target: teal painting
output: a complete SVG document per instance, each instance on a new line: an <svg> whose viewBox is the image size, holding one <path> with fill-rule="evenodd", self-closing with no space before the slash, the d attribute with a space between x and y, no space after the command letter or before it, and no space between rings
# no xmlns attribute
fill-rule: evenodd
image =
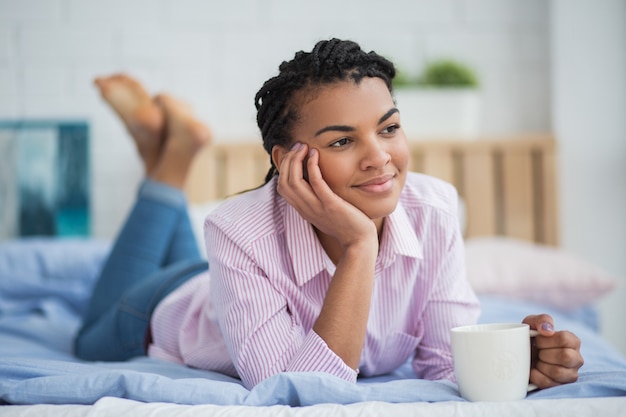
<svg viewBox="0 0 626 417"><path fill-rule="evenodd" d="M90 232L90 202L89 131L87 122L75 121L0 121L0 239L4 239L25 236L88 236Z"/></svg>

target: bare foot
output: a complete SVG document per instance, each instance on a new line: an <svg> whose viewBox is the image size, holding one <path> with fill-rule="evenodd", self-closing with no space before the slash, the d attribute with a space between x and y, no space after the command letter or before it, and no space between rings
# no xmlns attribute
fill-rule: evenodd
<svg viewBox="0 0 626 417"><path fill-rule="evenodd" d="M124 74L116 74L111 76L97 78L94 82L99 89L101 95L104 99L122 120L136 144L139 153L144 163L146 172L152 172L158 162L161 153L164 140L164 116L162 110L153 100L141 84L134 79Z"/></svg>
<svg viewBox="0 0 626 417"><path fill-rule="evenodd" d="M165 118L166 137L163 151L155 169L148 174L154 179L182 189L185 184L193 159L200 149L211 141L212 137L210 129L203 123L196 119L190 106L179 100L167 95L158 95L154 101L162 108Z"/></svg>

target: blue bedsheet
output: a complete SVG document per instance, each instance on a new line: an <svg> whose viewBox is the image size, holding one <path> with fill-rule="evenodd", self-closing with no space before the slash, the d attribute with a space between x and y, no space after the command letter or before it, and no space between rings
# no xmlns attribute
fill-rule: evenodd
<svg viewBox="0 0 626 417"><path fill-rule="evenodd" d="M296 406L331 402L345 404L363 401L405 402L462 400L454 384L444 381L426 381L413 378L408 364L390 375L360 380L355 385L322 373L286 373L270 378L249 391L236 379L215 373L193 369L144 357L125 362L97 363L80 361L71 356L71 341L85 307L96 273L108 248L106 242L73 240L57 241L43 239L15 241L0 243L0 401L13 404L90 404L107 395L149 402L167 402L187 404L248 405L256 406L280 404ZM552 398L626 396L626 360L597 334L594 329L574 315L523 302L481 296L483 307L482 322L520 321L526 314L544 312L552 314L558 327L574 331L583 341L582 350L585 360L578 383L532 392L528 399Z"/></svg>

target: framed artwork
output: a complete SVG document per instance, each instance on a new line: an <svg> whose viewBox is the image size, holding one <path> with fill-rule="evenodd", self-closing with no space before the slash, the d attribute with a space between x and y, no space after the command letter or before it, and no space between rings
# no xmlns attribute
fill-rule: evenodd
<svg viewBox="0 0 626 417"><path fill-rule="evenodd" d="M0 239L5 239L24 236L88 236L90 232L90 193L89 134L88 123L80 121L27 120L29 121L0 121Z"/></svg>

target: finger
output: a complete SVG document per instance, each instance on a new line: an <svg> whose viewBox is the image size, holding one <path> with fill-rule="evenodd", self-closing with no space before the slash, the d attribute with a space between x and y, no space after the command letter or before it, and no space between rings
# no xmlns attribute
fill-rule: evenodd
<svg viewBox="0 0 626 417"><path fill-rule="evenodd" d="M303 163L307 149L307 145L300 143L296 143L289 152L285 154L281 163L279 174L278 187L279 185L279 193L284 196L297 195L306 195L307 191L310 187L304 178L303 171Z"/></svg>
<svg viewBox="0 0 626 417"><path fill-rule="evenodd" d="M292 180L294 175L297 177L298 174L297 169L299 168L301 172L301 164L304 157L304 151L305 145L297 141L288 152L286 152L281 161L279 169L279 174L281 175L284 182L288 182Z"/></svg>
<svg viewBox="0 0 626 417"><path fill-rule="evenodd" d="M540 335L535 338L535 347L541 350L548 349L569 348L579 350L581 345L580 339L574 334L568 331L559 331L552 334L553 335L545 336Z"/></svg>
<svg viewBox="0 0 626 417"><path fill-rule="evenodd" d="M290 203L297 208L303 208L316 204L317 200L309 185L303 176L303 170L302 166L306 152L306 145L297 143L283 157L281 161L277 189L278 193Z"/></svg>
<svg viewBox="0 0 626 417"><path fill-rule="evenodd" d="M578 368L570 368L551 364L540 361L536 365L536 366L533 370L537 371L543 375L547 379L551 380L553 383L562 384L574 382L578 379Z"/></svg>
<svg viewBox="0 0 626 417"><path fill-rule="evenodd" d="M319 152L314 148L310 148L308 154L308 158L306 162L309 180L311 182L317 183L324 182L319 165Z"/></svg>
<svg viewBox="0 0 626 417"><path fill-rule="evenodd" d="M546 364L578 369L583 365L584 361L578 350L570 348L556 348L552 349L541 349L538 354L539 361L536 363L542 362Z"/></svg>
<svg viewBox="0 0 626 417"><path fill-rule="evenodd" d="M335 196L335 194L323 177L319 165L319 153L315 148L311 148L308 155L307 166L309 181L312 189L321 202L326 204L332 201Z"/></svg>
<svg viewBox="0 0 626 417"><path fill-rule="evenodd" d="M551 316L547 314L540 314L538 315L530 315L525 318L522 322L528 324L530 328L538 331L540 335L547 336L551 336L554 332L554 324L553 320Z"/></svg>
<svg viewBox="0 0 626 417"><path fill-rule="evenodd" d="M537 369L533 368L530 373L529 381L541 389L548 388L560 385L559 383L553 380L543 373Z"/></svg>
<svg viewBox="0 0 626 417"><path fill-rule="evenodd" d="M553 380L543 373L537 369L533 368L530 373L529 381L536 386L541 389L548 388L560 385L559 383Z"/></svg>

